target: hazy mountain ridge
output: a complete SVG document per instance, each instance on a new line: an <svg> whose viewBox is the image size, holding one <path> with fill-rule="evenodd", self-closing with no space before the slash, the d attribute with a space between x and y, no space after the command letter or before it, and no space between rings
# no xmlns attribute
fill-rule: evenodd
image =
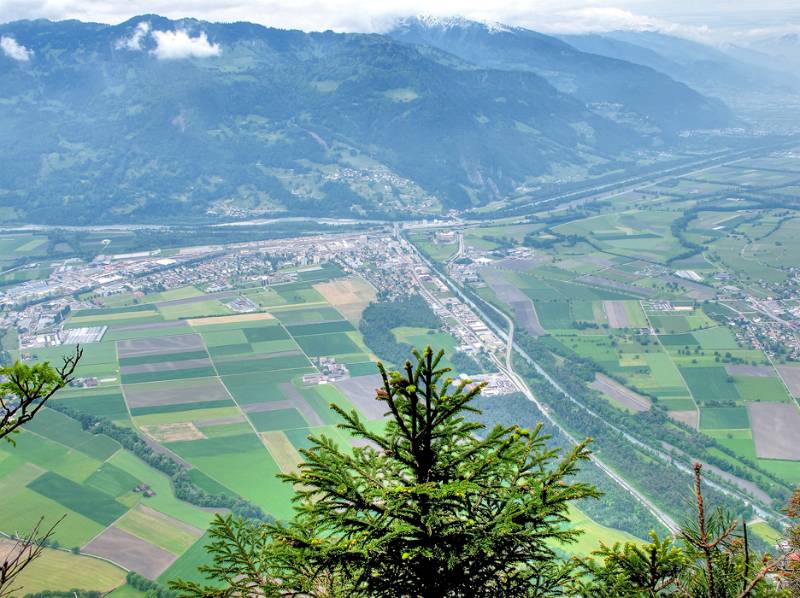
<svg viewBox="0 0 800 598"><path fill-rule="evenodd" d="M476 66L441 50L402 43L383 35L316 33L272 29L248 23L218 24L187 19L175 21L149 14L116 26L77 22L24 21L0 25L0 36L11 37L32 55L28 61L0 55L0 101L8 108L0 114L0 146L7 157L0 173L0 200L16 209L10 218L27 221L79 223L204 218L209 206L230 205L256 211L318 215L370 215L405 212L414 198L427 192L438 196L446 207L465 207L494 200L535 176L548 174L565 165L586 169L664 143L679 129L725 126L733 120L724 107L659 74L682 99L670 127L659 127L657 118L618 122L586 107L584 99L560 92L535 72ZM183 59L160 59L168 41L170 52L190 52ZM543 35L549 43L567 45ZM497 28L498 37L511 31Z"/></svg>
<svg viewBox="0 0 800 598"><path fill-rule="evenodd" d="M730 123L732 115L722 102L703 96L687 86L649 67L582 51L557 38L519 27L497 30L484 23L465 21L459 25L444 25L421 18L406 18L388 32L394 39L433 46L485 67L536 72L559 89L591 105L611 104L621 106L624 120L630 122L631 116L637 117L642 127L660 134L673 134L679 129L695 127L724 126Z"/></svg>
<svg viewBox="0 0 800 598"><path fill-rule="evenodd" d="M741 49L734 53L690 40L652 31L614 31L598 34L564 35L558 37L581 50L646 66L655 69L704 93L722 98L726 102L736 102L739 96L761 94L766 91L774 94L797 93L800 88L800 81L794 74L780 71L780 63L765 64L754 52Z"/></svg>

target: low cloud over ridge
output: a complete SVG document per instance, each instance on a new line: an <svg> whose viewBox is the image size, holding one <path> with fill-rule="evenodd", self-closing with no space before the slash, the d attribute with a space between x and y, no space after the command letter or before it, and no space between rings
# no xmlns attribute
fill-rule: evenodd
<svg viewBox="0 0 800 598"><path fill-rule="evenodd" d="M149 35L151 28L150 22L142 22L138 23L134 31L129 37L118 40L115 46L118 49L143 50L142 41Z"/></svg>
<svg viewBox="0 0 800 598"><path fill-rule="evenodd" d="M115 47L119 50L143 51L150 47L154 48L149 53L161 60L169 60L189 58L203 58L217 56L221 53L220 45L209 41L206 32L201 32L194 37L186 29L179 29L172 31L153 30L150 22L142 21L137 24L135 28L129 36L117 40ZM147 45L147 40L153 40ZM155 42L155 47L151 45Z"/></svg>
<svg viewBox="0 0 800 598"><path fill-rule="evenodd" d="M152 35L156 42L156 47L152 52L156 57L163 60L188 58L193 57L200 58L216 56L221 53L220 45L209 42L205 32L199 33L197 37L191 37L187 30L165 31L154 30Z"/></svg>
<svg viewBox="0 0 800 598"><path fill-rule="evenodd" d="M6 36L2 36L0 39L0 49L5 55L14 60L22 62L28 62L33 55L33 51L20 44L12 37Z"/></svg>

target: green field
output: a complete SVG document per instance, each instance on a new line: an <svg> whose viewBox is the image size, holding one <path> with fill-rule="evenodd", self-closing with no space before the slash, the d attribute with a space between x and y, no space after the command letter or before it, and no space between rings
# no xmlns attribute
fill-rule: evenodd
<svg viewBox="0 0 800 598"><path fill-rule="evenodd" d="M115 498L131 493L133 489L142 482L127 471L116 466L109 462L106 462L84 481L85 484Z"/></svg>
<svg viewBox="0 0 800 598"><path fill-rule="evenodd" d="M210 477L197 468L191 468L188 473L189 478L202 489L212 494L230 496L235 498L237 495L231 490L214 479ZM240 434L249 434L252 430L250 425L245 423Z"/></svg>
<svg viewBox="0 0 800 598"><path fill-rule="evenodd" d="M578 537L576 542L572 543L559 545L559 549L571 555L582 556L589 556L597 549L601 542L609 546L617 542L622 543L629 542L640 543L641 540L629 534L599 524L590 518L582 511L571 505L569 512L569 527L579 529L584 532Z"/></svg>
<svg viewBox="0 0 800 598"><path fill-rule="evenodd" d="M168 304L162 305L158 308L164 319L168 320L194 318L213 316L227 315L232 313L230 309L218 300L207 300L189 303L173 304Z"/></svg>
<svg viewBox="0 0 800 598"><path fill-rule="evenodd" d="M562 329L571 328L575 320L572 315L570 304L569 302L551 302L537 301L535 304L536 312L542 325L547 329Z"/></svg>
<svg viewBox="0 0 800 598"><path fill-rule="evenodd" d="M345 333L339 332L337 333L327 333L297 337L297 342L305 353L311 357L358 353L362 349Z"/></svg>
<svg viewBox="0 0 800 598"><path fill-rule="evenodd" d="M100 461L80 452L32 433L23 431L24 432L14 437L15 445L0 446L0 453L11 453L12 459L21 456L26 460L45 471L49 469L56 470L63 475L75 481L80 482L93 472L100 465Z"/></svg>
<svg viewBox="0 0 800 598"><path fill-rule="evenodd" d="M120 366L129 366L147 364L154 364L161 363L166 361L171 362L178 362L187 360L200 359L208 357L206 350L198 350L196 351L188 351L164 354L145 355L125 358L119 358L118 362Z"/></svg>
<svg viewBox="0 0 800 598"><path fill-rule="evenodd" d="M75 449L91 457L102 461L108 458L120 449L120 444L105 435L96 435L83 431L79 423L71 418L50 409L43 409L35 419L28 423L27 430L71 448Z"/></svg>
<svg viewBox="0 0 800 598"><path fill-rule="evenodd" d="M215 372L214 368L209 366L181 369L167 369L158 371L123 374L121 380L123 384L134 384L152 382L178 380L214 376Z"/></svg>
<svg viewBox="0 0 800 598"><path fill-rule="evenodd" d="M195 422L201 425L204 420L210 420L227 417L240 416L238 408L231 403L228 407L215 407L203 409L192 409L190 405L179 411L169 411L158 413L151 413L135 417L134 420L138 426L154 426L186 422Z"/></svg>
<svg viewBox="0 0 800 598"><path fill-rule="evenodd" d="M28 484L28 488L49 499L104 526L112 523L127 511L127 507L95 488L76 483L53 472L46 472Z"/></svg>
<svg viewBox="0 0 800 598"><path fill-rule="evenodd" d="M104 525L98 523L94 520L66 508L60 503L27 488L22 488L15 491L9 490L3 494L4 500L0 508L0 529L7 534L14 534L21 530L29 531L37 525L43 516L42 526L48 528L56 523L63 515L67 516L59 523L53 537L61 544L69 547L80 546L86 543L103 530Z"/></svg>
<svg viewBox="0 0 800 598"><path fill-rule="evenodd" d="M665 334L659 335L659 339L662 344L669 347L687 347L691 348L700 344L696 336L691 333L681 333L679 334Z"/></svg>
<svg viewBox="0 0 800 598"><path fill-rule="evenodd" d="M124 399L121 392L116 392L110 393L105 389L94 391L87 391L75 394L60 393L54 400L58 403L69 407L84 413L113 420L123 420L128 418L128 414Z"/></svg>
<svg viewBox="0 0 800 598"><path fill-rule="evenodd" d="M698 401L737 401L741 398L734 383L723 367L696 367L694 368L681 368L681 372L694 398Z"/></svg>
<svg viewBox="0 0 800 598"><path fill-rule="evenodd" d="M14 588L22 588L26 595L46 591L55 591L68 592L72 590L82 590L107 592L124 583L126 571L101 559L88 556L75 555L63 550L45 549L41 556L32 562L14 582ZM0 548L8 541L2 539Z"/></svg>
<svg viewBox="0 0 800 598"><path fill-rule="evenodd" d="M175 442L165 444L173 451L228 488L259 505L267 512L278 518L288 517L291 511L289 504L291 493L291 488L277 480L275 475L281 472L255 433L242 435L181 442ZM242 463L241 467L231 467L231 463Z"/></svg>
<svg viewBox="0 0 800 598"><path fill-rule="evenodd" d="M192 298L201 296L203 294L199 289L194 286L188 286L155 293L150 293L144 296L135 297L131 294L121 294L103 298L103 304L109 307L126 306L132 306L134 302L150 304L158 302L179 300Z"/></svg>
<svg viewBox="0 0 800 598"><path fill-rule="evenodd" d="M165 405L157 405L146 407L133 407L130 410L132 416L137 416L168 413L185 412L200 410L222 408L235 406L231 400L223 399L212 401L199 401L192 403L180 403Z"/></svg>
<svg viewBox="0 0 800 598"><path fill-rule="evenodd" d="M791 400L782 381L776 377L775 378L746 376L735 376L735 385L740 396L745 401L784 402Z"/></svg>
<svg viewBox="0 0 800 598"><path fill-rule="evenodd" d="M115 526L166 550L176 555L180 555L191 547L197 539L197 535L180 526L175 524L156 512L148 509L135 509L130 511L115 524Z"/></svg>
<svg viewBox="0 0 800 598"><path fill-rule="evenodd" d="M279 325L272 325L268 326L264 326L243 328L242 332L247 341L251 343L266 341L270 341L288 339L289 335L283 327Z"/></svg>
<svg viewBox="0 0 800 598"><path fill-rule="evenodd" d="M290 325L286 327L289 333L295 337L320 334L342 332L348 332L356 330L348 320L334 321L319 323Z"/></svg>
<svg viewBox="0 0 800 598"><path fill-rule="evenodd" d="M715 327L702 330L696 330L693 335L699 343L702 349L709 350L719 350L734 349L738 347L736 340L730 330L726 327Z"/></svg>
<svg viewBox="0 0 800 598"><path fill-rule="evenodd" d="M269 372L283 370L291 370L310 366L308 359L301 353L294 353L294 354L248 359L223 361L219 358L214 360L215 367L220 376L229 376L239 374L249 374L259 372Z"/></svg>
<svg viewBox="0 0 800 598"><path fill-rule="evenodd" d="M705 429L749 429L750 425L747 410L743 407L704 407L701 409L700 428Z"/></svg>
<svg viewBox="0 0 800 598"><path fill-rule="evenodd" d="M293 409L285 409L266 411L254 412L247 415L255 427L259 432L277 430L285 430L297 428L304 428L309 425L297 410Z"/></svg>
<svg viewBox="0 0 800 598"><path fill-rule="evenodd" d="M332 307L317 307L313 308L278 308L271 311L280 321L286 325L333 321L337 321L342 319L341 315L337 310Z"/></svg>
<svg viewBox="0 0 800 598"><path fill-rule="evenodd" d="M765 542L771 545L775 545L784 536L781 532L776 530L763 521L762 521L748 525L748 530L755 534Z"/></svg>
<svg viewBox="0 0 800 598"><path fill-rule="evenodd" d="M795 486L800 485L800 468L797 461L792 461L765 459L759 459L759 465L768 471L782 478L788 483Z"/></svg>
<svg viewBox="0 0 800 598"><path fill-rule="evenodd" d="M723 446L731 450L738 456L756 462L757 460L754 444L752 438L752 431L749 429L731 429L727 430L709 430L705 432Z"/></svg>
<svg viewBox="0 0 800 598"><path fill-rule="evenodd" d="M294 378L313 371L309 367L268 372L264 371L224 376L222 379L225 385L236 401L240 404L247 404L273 400L279 400L283 398L280 384L289 382Z"/></svg>
<svg viewBox="0 0 800 598"><path fill-rule="evenodd" d="M206 548L210 543L210 538L207 534L199 539L174 562L170 566L159 578L159 582L166 583L171 580L180 579L197 582L205 585L209 584L208 580L198 570L199 566L206 564L210 564L211 558Z"/></svg>

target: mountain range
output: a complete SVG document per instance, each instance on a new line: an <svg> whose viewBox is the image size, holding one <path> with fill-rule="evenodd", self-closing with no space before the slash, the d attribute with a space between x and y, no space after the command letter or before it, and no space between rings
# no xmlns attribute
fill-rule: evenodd
<svg viewBox="0 0 800 598"><path fill-rule="evenodd" d="M720 98L742 116L757 119L760 115L749 107L782 102L779 98L797 96L800 89L800 79L788 63L771 59L751 49L731 47L721 49L697 42L654 31L614 31L601 34L563 35L559 38L580 50L638 64L649 67L688 85L706 95Z"/></svg>
<svg viewBox="0 0 800 598"><path fill-rule="evenodd" d="M575 181L638 165L640 161L680 146L687 131L737 126L737 117L722 101L697 91L669 69L589 52L556 38L527 30L459 20L404 19L385 34L286 31L248 23L221 24L144 15L116 25L63 21L19 21L0 25L0 150L4 156L0 176L0 219L7 222L87 224L98 223L188 221L269 214L359 216L425 214L483 205L525 188Z"/></svg>
<svg viewBox="0 0 800 598"><path fill-rule="evenodd" d="M400 21L388 34L397 40L436 47L484 68L533 72L544 78L560 91L574 96L608 117L627 122L636 122L643 128L659 133L675 133L682 129L721 125L730 122L731 113L723 103L706 97L653 68L637 63L583 51L559 39L530 30L516 27L494 27L481 23L459 19L446 20L417 18L408 18Z"/></svg>

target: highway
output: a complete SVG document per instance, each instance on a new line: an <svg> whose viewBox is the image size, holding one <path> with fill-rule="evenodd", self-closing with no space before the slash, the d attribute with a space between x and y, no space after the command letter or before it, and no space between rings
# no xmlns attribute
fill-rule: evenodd
<svg viewBox="0 0 800 598"><path fill-rule="evenodd" d="M465 296L461 296L459 291L461 298L471 306L487 325L493 328L496 334L506 341L505 360L492 353L491 358L500 371L506 375L523 395L536 405L543 417L574 445L578 444L577 440L550 415L548 408L539 402L522 378L515 371L513 367L513 358L514 344L513 340L514 326L512 320L498 310L508 323L509 328L507 333L494 326L492 322ZM596 456L593 452L589 458L596 466L646 508L651 512L654 517L672 533L678 532L679 527L677 523ZM444 307L440 300L426 289L414 273L414 278L421 294L431 303ZM435 272L432 266L413 244L407 241L419 258ZM452 288L453 284L449 279L445 278L445 282Z"/></svg>
<svg viewBox="0 0 800 598"><path fill-rule="evenodd" d="M513 322L502 312L491 306L497 313L501 314L509 326L508 333L500 327L490 318L470 298L463 294L459 287L448 277L440 272L414 244L406 241L418 258L437 274L460 299L469 305L482 320L491 329L502 339L506 340L506 348L505 363L496 357L492 358L498 366L519 388L522 393L537 406L544 417L574 443L577 441L549 414L546 406L539 402L513 367L513 351L530 363L543 378L569 400L590 415L600 420L610 429L623 436L627 441L663 462L671 465L690 476L694 473L690 466L673 459L671 455L642 442L624 430L608 422L595 412L569 394L537 363L513 339ZM674 531L677 527L677 523L597 457L593 457L592 461L603 471L644 506L669 529ZM752 498L736 490L728 488L705 476L704 483L724 494L735 498L752 508L758 516L771 521L782 521L775 514L767 511L753 502Z"/></svg>
<svg viewBox="0 0 800 598"><path fill-rule="evenodd" d="M509 328L506 338L507 346L504 365L500 359L493 355L492 358L500 370L508 376L528 399L533 402L546 419L574 444L579 442L549 414L547 407L538 401L525 382L513 369L513 340L514 328L513 321L506 315L499 311L507 321ZM596 466L646 508L650 511L653 516L672 533L677 533L679 527L676 522L631 485L611 468L604 463L593 452L589 458Z"/></svg>
<svg viewBox="0 0 800 598"><path fill-rule="evenodd" d="M636 190L655 186L672 178L696 175L713 168L738 162L763 153L764 147L755 149L735 150L711 158L707 158L696 161L649 173L635 176L629 178L561 194L534 201L528 203L534 206L541 206L545 204L567 200L573 197L580 196L576 201L585 202L596 200L609 199ZM528 194L521 194L518 198L524 198ZM568 207L569 203L564 203L562 207ZM515 197L508 198L513 201Z"/></svg>

